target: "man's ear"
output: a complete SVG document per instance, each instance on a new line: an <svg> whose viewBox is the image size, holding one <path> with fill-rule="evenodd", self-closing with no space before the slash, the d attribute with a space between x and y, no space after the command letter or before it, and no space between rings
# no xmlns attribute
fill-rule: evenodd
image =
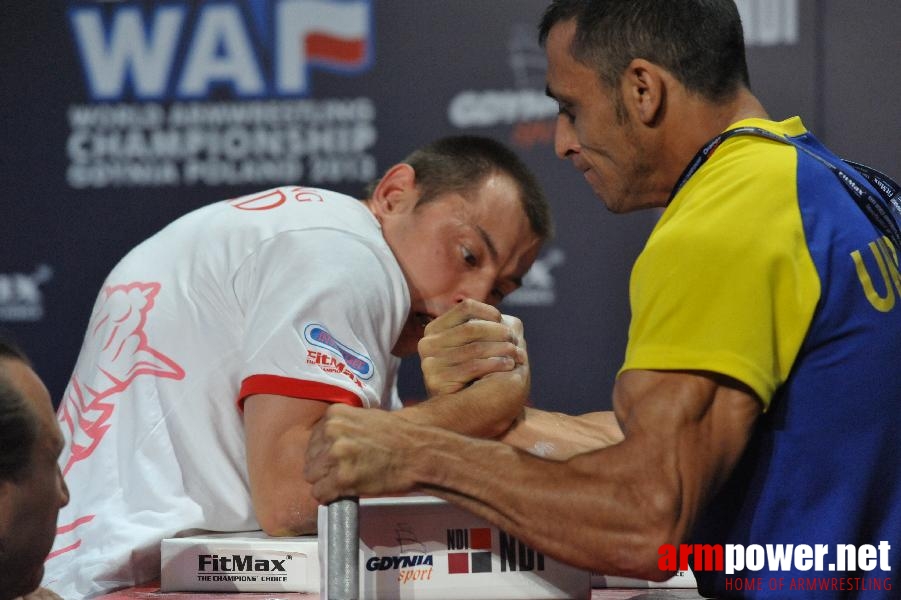
<svg viewBox="0 0 901 600"><path fill-rule="evenodd" d="M415 173L413 167L405 163L401 163L391 166L376 186L370 199L370 208L378 218L410 210L414 207L418 199L418 192L416 188Z"/></svg>
<svg viewBox="0 0 901 600"><path fill-rule="evenodd" d="M627 68L622 79L622 89L624 101L627 106L627 110L633 114L639 122L647 126L655 126L662 118L665 107L667 82L660 67L644 59L633 59Z"/></svg>

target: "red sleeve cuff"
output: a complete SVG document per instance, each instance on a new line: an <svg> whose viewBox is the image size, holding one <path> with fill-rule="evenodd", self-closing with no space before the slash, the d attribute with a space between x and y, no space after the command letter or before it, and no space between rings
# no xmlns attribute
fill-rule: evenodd
<svg viewBox="0 0 901 600"><path fill-rule="evenodd" d="M296 379L277 375L253 375L243 380L239 393L237 403L238 408L243 411L244 400L251 395L260 394L271 394L336 403L342 403L357 407L363 407L362 399L352 392L338 386L320 382Z"/></svg>

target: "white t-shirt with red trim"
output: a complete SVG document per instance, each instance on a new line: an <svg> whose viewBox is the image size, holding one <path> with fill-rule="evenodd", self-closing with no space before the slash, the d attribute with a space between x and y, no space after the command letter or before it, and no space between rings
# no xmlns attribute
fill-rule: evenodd
<svg viewBox="0 0 901 600"><path fill-rule="evenodd" d="M390 353L410 310L409 292L403 274L368 207L357 199L320 189L284 187L203 207L179 219L132 250L110 273L95 303L78 361L58 413L67 443L60 460L72 500L60 513L57 540L46 565L44 585L70 600L150 580L159 576L159 540L196 531L245 531L259 528L251 503L240 401L250 395L263 393L388 409L400 408L395 381L400 361Z"/></svg>

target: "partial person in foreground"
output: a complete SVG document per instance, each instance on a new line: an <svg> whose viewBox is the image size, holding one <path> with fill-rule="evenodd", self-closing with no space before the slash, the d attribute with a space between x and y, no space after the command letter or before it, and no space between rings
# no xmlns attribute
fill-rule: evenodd
<svg viewBox="0 0 901 600"><path fill-rule="evenodd" d="M43 575L44 563L53 543L59 509L68 502L69 495L57 462L63 443L62 433L56 420L48 391L39 377L33 370L25 354L10 341L0 337L0 600L19 598L23 600L60 600L59 596L39 586Z"/></svg>
<svg viewBox="0 0 901 600"><path fill-rule="evenodd" d="M901 465L896 438L901 426L901 284L897 209L887 199L898 190L886 176L844 163L807 132L799 117L774 122L750 90L740 17L732 0L556 0L546 11L539 32L548 57L547 91L559 104L555 154L571 161L611 212L624 213L643 208L665 209L633 268L630 289L632 317L625 357L611 396L624 439L607 447L550 461L502 443L472 439L435 427L417 426L386 415L333 407L314 430L305 473L320 501L356 494L378 495L414 489L442 497L490 520L537 549L561 560L607 574L662 580L680 566L671 552L682 544L701 544L709 559L729 545L815 549L828 553L818 561L794 560L731 573L681 552L695 571L701 594L719 597L805 597L811 592L790 590L790 582L814 577L828 585L816 598L885 598L901 559ZM842 543L879 557L834 573ZM763 582L762 589L734 585L740 577Z"/></svg>
<svg viewBox="0 0 901 600"><path fill-rule="evenodd" d="M533 176L511 150L488 138L461 136L430 143L387 170L364 201L323 189L284 187L209 205L180 218L132 250L110 273L97 299L78 361L58 413L67 439L61 462L75 501L62 513L57 555L47 564L46 586L73 600L156 579L160 572L160 540L201 531L230 532L262 529L273 536L315 533L317 505L302 474L309 430L331 404L399 410L404 419L480 436L499 436L521 412L528 378L520 324L491 306L518 287L551 229L549 208ZM474 378L497 372L453 394L435 393L426 401L402 410L395 385L400 356L415 353L426 324L437 317L437 328L465 324L460 344L481 340L465 358ZM430 390L444 385L430 376Z"/></svg>

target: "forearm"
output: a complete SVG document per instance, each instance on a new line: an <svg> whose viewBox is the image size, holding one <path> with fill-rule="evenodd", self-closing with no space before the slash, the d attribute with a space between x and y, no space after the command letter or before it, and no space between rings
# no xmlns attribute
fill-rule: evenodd
<svg viewBox="0 0 901 600"><path fill-rule="evenodd" d="M579 454L607 447L623 440L623 434L613 411L598 412L575 416L554 412L543 411L531 408L526 408L510 429L501 437L501 441L536 455L555 460L564 460Z"/></svg>
<svg viewBox="0 0 901 600"><path fill-rule="evenodd" d="M312 493L324 503L345 495L382 495L416 489L447 499L492 522L541 552L569 563L610 574L660 580L671 574L659 571L657 562L660 545L682 543L706 503L740 458L760 409L756 398L738 387L725 386L701 374L637 371L621 375L614 394L614 404L625 435L621 442L561 461L541 458L503 443L462 436L445 429L418 426L381 411L362 411L340 406L332 407L313 432L305 477L314 484Z"/></svg>
<svg viewBox="0 0 901 600"><path fill-rule="evenodd" d="M422 491L447 499L488 520L540 551L565 562L597 571L659 580L671 575L657 570L658 547L664 543L678 543L682 534L677 525L678 482L663 474L676 472L664 455L644 464L657 464L659 468L650 473L633 459L634 453L618 446L582 455L566 462L554 462L533 456L506 445L463 440L446 432L432 432L427 442L421 443L415 453L408 456L409 468Z"/></svg>
<svg viewBox="0 0 901 600"><path fill-rule="evenodd" d="M455 393L435 396L421 403L407 407L395 414L413 423L446 429L469 436L488 438L495 438L505 433L522 413L526 400L525 392L518 394L508 392L514 387L512 382L507 390L502 383L495 384L489 381L491 376Z"/></svg>
<svg viewBox="0 0 901 600"><path fill-rule="evenodd" d="M661 544L682 544L700 512L741 456L760 408L756 398L739 386L727 386L712 378L697 374L639 371L621 375L614 393L614 403L625 434L623 441L603 449L579 455L561 463L535 457L507 446L476 442L465 443L444 433L427 442L416 456L410 456L415 478L425 491L453 501L497 524L533 547L563 561L606 573L658 580L671 574L658 570L657 561Z"/></svg>

